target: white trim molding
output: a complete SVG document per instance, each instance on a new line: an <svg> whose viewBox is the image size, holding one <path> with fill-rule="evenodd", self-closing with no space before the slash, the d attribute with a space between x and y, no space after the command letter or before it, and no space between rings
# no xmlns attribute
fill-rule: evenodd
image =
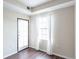
<svg viewBox="0 0 79 59"><path fill-rule="evenodd" d="M68 59L73 59L75 58L65 56L60 54L54 53L52 54L58 56Z"/></svg>
<svg viewBox="0 0 79 59"><path fill-rule="evenodd" d="M41 13L48 12L59 9L69 7L75 5L75 1L70 1L68 2L67 2L60 4L50 7L43 9L33 12L32 11L32 15L35 15Z"/></svg>

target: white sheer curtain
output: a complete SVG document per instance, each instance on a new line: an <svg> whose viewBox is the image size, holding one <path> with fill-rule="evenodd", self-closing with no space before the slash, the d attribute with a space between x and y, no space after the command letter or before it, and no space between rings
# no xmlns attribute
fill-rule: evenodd
<svg viewBox="0 0 79 59"><path fill-rule="evenodd" d="M50 46L52 46L51 33L51 17L48 13L47 15L45 14L41 15L38 15L36 18L37 31L38 33L37 40L36 44L37 42L37 48L36 49L44 51L48 53L48 54L52 54L52 47Z"/></svg>

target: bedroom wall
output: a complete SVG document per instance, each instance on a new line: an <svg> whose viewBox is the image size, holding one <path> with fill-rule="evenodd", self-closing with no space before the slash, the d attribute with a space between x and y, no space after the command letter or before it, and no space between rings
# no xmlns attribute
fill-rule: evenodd
<svg viewBox="0 0 79 59"><path fill-rule="evenodd" d="M57 55L62 56L69 59L72 58L70 59L75 59L75 38L74 25L75 27L74 23L75 19L74 18L74 6L70 6L72 7L68 7L60 9L50 12L49 13L51 14L52 18L51 19L51 23L53 23L52 20L54 20L54 25L55 26L51 25L51 34L52 38L51 38L53 42L52 49L53 50L52 54L56 54ZM31 32L30 36L29 40L30 38L30 47L35 48L37 48L37 37L38 35L36 25L37 27L36 21L36 17L39 17L37 15L33 16L32 15L30 22L30 34ZM41 45L41 47L45 48L45 46Z"/></svg>
<svg viewBox="0 0 79 59"><path fill-rule="evenodd" d="M3 46L3 56L4 58L17 52L17 18L21 18L28 19L30 18L28 16L23 14L17 13L8 9L4 7L3 10L3 43L4 41Z"/></svg>
<svg viewBox="0 0 79 59"><path fill-rule="evenodd" d="M33 48L37 48L37 38L38 34L37 29L36 17L38 16L31 16L31 19L29 23L29 36L30 34L29 39L29 46Z"/></svg>
<svg viewBox="0 0 79 59"><path fill-rule="evenodd" d="M74 11L74 6L66 8L65 8L54 11L53 10L52 17L52 21L54 18L54 28L51 29L53 30L52 32L53 36L52 34L53 39L52 37L53 43L53 53L56 54L60 55L74 59L75 59L75 11L74 13L75 9Z"/></svg>

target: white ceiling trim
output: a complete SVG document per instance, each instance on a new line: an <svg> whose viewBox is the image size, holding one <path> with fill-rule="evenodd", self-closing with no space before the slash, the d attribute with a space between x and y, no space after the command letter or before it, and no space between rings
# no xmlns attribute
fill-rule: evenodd
<svg viewBox="0 0 79 59"><path fill-rule="evenodd" d="M32 15L40 14L41 13L53 11L59 9L69 7L75 5L75 1L70 1L68 2L67 2L60 4L47 8L43 9L33 12L32 11Z"/></svg>
<svg viewBox="0 0 79 59"><path fill-rule="evenodd" d="M75 5L75 1L71 1L67 2L57 5L47 8L36 11L32 12L26 9L26 10L22 8L12 4L5 1L4 2L4 7L5 7L16 12L17 12L28 15L31 16L29 15L34 15L46 12L48 12L59 9L72 6L73 5Z"/></svg>

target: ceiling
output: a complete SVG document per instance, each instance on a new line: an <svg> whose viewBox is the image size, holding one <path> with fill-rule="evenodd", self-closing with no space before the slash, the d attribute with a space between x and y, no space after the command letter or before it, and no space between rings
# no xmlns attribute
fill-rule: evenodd
<svg viewBox="0 0 79 59"><path fill-rule="evenodd" d="M67 6L70 6L74 4L74 0L4 0L3 3L4 1L4 5L3 6L11 10L13 10L17 12L17 11L20 12L30 15L44 12L55 10L55 9L60 8ZM28 10L27 7L28 6L32 7L31 10ZM43 12L41 12L41 11L42 11Z"/></svg>
<svg viewBox="0 0 79 59"><path fill-rule="evenodd" d="M15 3L27 6L34 8L32 7L37 7L37 6L50 2L55 0L3 0L11 3Z"/></svg>
<svg viewBox="0 0 79 59"><path fill-rule="evenodd" d="M21 7L22 6L23 7L27 7L28 6L32 8L33 10L40 9L40 7L44 8L45 7L49 7L55 4L57 4L63 2L72 1L70 0L3 0L9 2L9 3L13 3L15 5L19 5Z"/></svg>
<svg viewBox="0 0 79 59"><path fill-rule="evenodd" d="M18 0L19 2L25 4L26 6L35 7L36 7L45 3L47 3L51 1L55 1L53 0Z"/></svg>

